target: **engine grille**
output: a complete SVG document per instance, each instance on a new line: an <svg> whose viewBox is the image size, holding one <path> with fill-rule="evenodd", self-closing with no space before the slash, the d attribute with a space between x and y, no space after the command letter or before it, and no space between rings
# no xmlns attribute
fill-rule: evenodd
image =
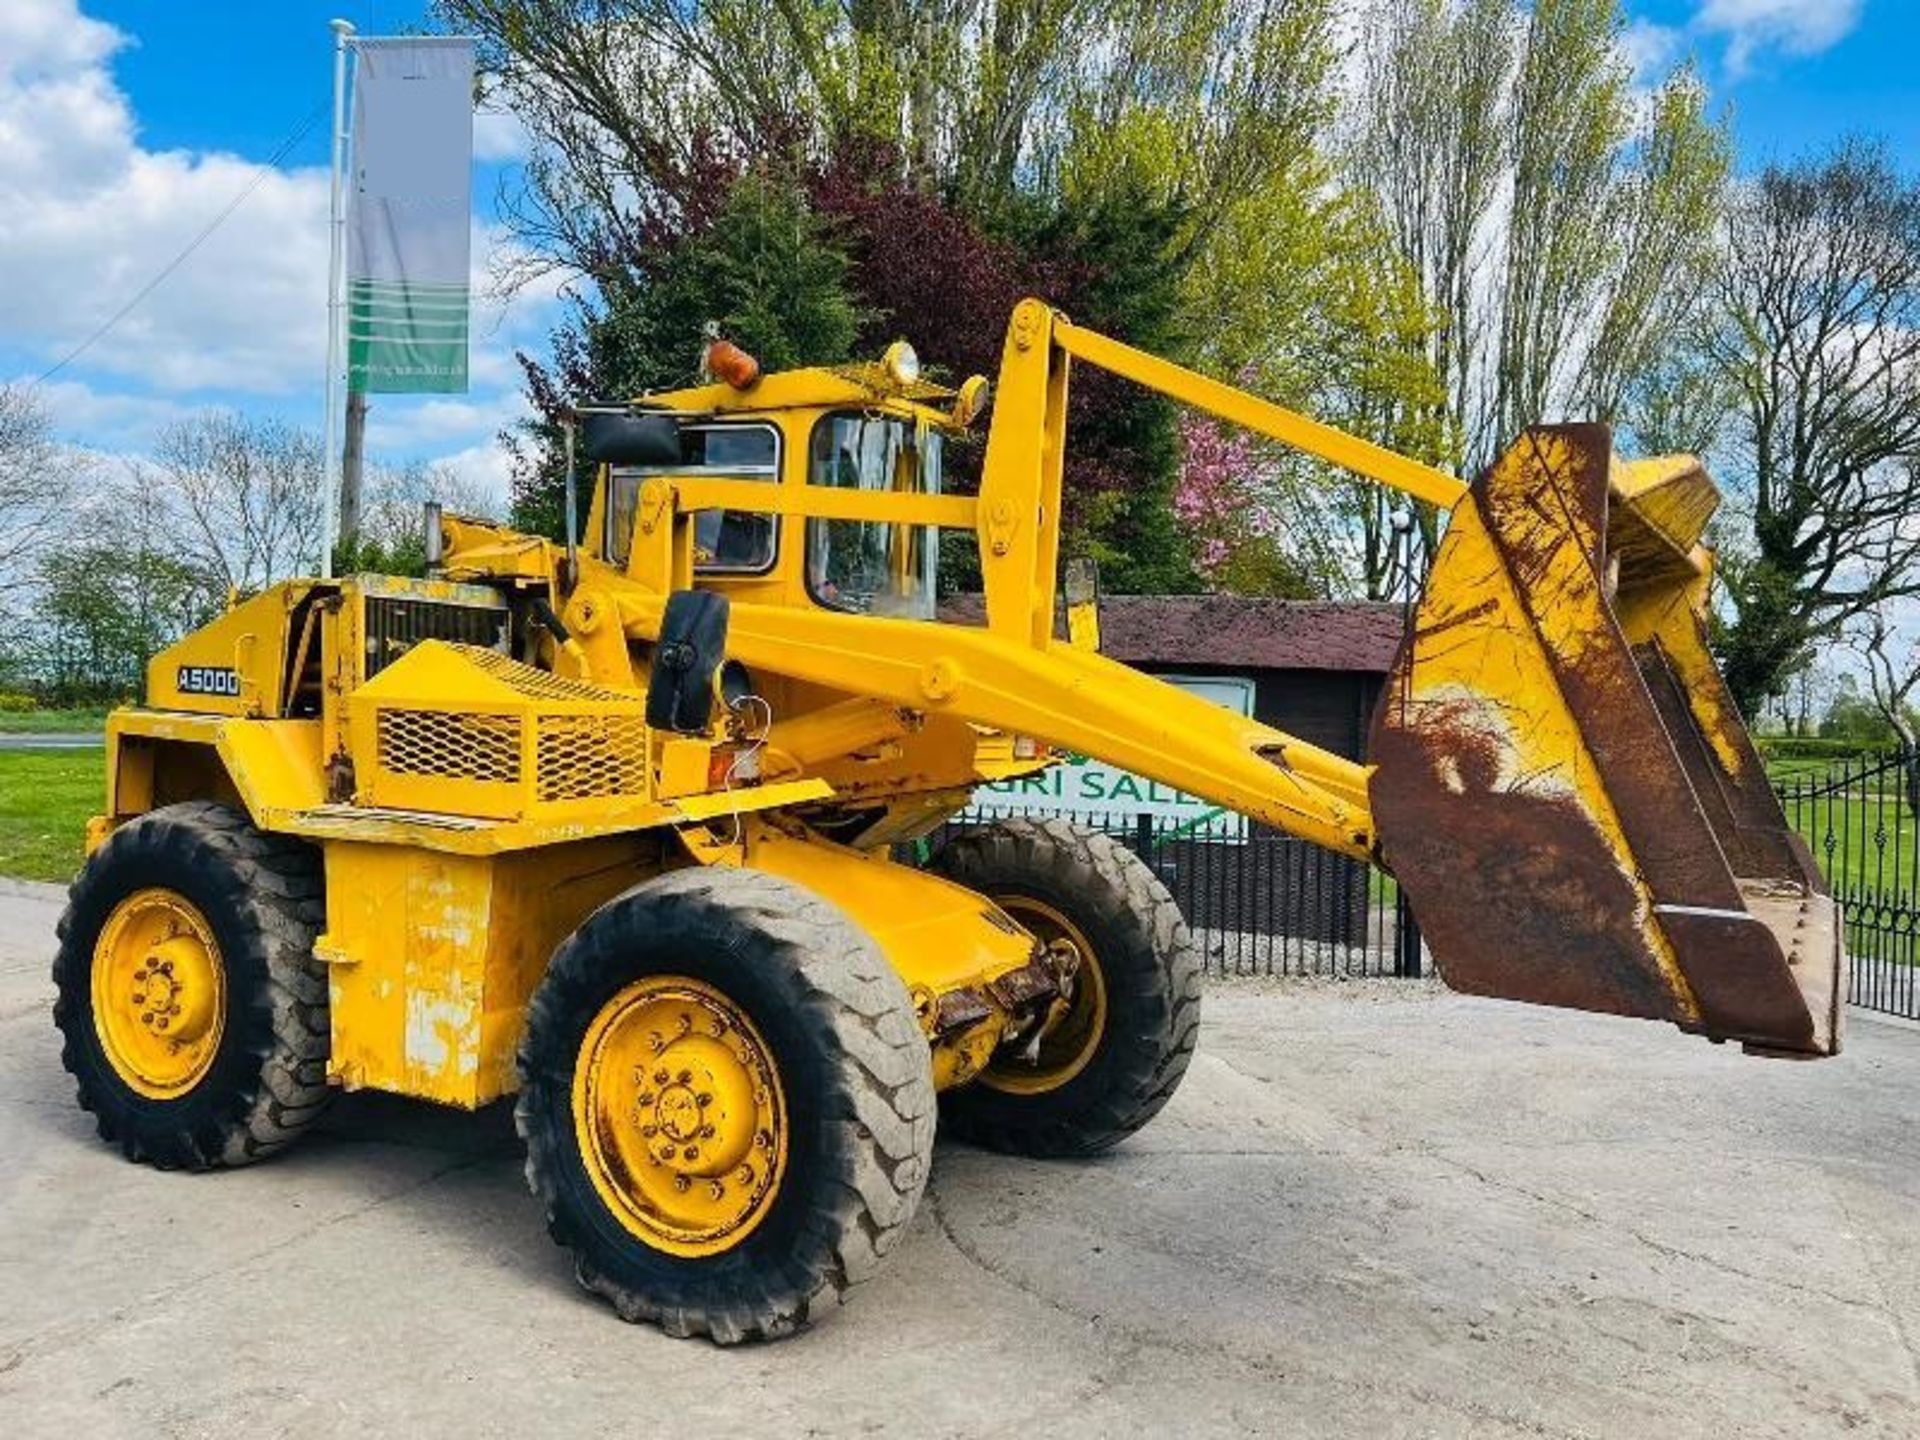
<svg viewBox="0 0 1920 1440"><path fill-rule="evenodd" d="M502 604L473 604L411 596L368 594L365 599L364 634L364 679L371 679L423 640L434 639L490 649L504 644L509 618Z"/></svg>

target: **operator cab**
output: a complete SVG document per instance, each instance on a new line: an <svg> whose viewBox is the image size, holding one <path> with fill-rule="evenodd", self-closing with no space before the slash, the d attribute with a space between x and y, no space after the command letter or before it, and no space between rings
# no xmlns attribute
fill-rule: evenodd
<svg viewBox="0 0 1920 1440"><path fill-rule="evenodd" d="M624 413L588 416L589 423L606 421L612 434L587 436L587 458L602 462L590 523L589 546L616 569L630 568L642 489L652 476L937 496L942 492L946 441L983 410L986 381L975 376L957 393L921 381L911 348L899 343L881 363L802 370L761 378L753 365L743 386L740 371L712 365L722 383L641 399ZM743 510L713 509L693 518L694 572L701 587L763 598L881 617L929 620L935 618L940 531L931 525L830 518L797 519Z"/></svg>

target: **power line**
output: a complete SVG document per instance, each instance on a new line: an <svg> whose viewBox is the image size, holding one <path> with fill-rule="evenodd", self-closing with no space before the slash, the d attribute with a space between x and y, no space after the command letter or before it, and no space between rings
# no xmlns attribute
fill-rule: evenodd
<svg viewBox="0 0 1920 1440"><path fill-rule="evenodd" d="M330 110L330 101L322 101L277 148L250 182L176 255L124 304L61 359L38 376L32 383L36 388L68 366L103 338L188 259L266 180Z"/></svg>

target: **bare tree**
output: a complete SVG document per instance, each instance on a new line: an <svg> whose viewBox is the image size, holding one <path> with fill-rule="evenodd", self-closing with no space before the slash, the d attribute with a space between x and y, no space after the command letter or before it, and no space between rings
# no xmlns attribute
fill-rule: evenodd
<svg viewBox="0 0 1920 1440"><path fill-rule="evenodd" d="M1735 615L1720 646L1723 670L1739 704L1750 715L1824 642L1835 642L1895 599L1920 595L1920 249L1920 183L1897 173L1879 144L1850 139L1822 157L1771 167L1739 193L1728 220L1728 262L1719 298L1723 319L1710 338L1709 354L1737 395L1737 480L1753 516L1753 555L1725 573Z"/></svg>
<svg viewBox="0 0 1920 1440"><path fill-rule="evenodd" d="M1868 668L1869 692L1875 706L1900 741L1905 796L1910 812L1920 819L1920 734L1916 730L1912 701L1920 686L1920 644L1910 643L1901 648L1884 605L1870 612L1864 632L1857 641L1857 648Z"/></svg>
<svg viewBox="0 0 1920 1440"><path fill-rule="evenodd" d="M54 440L51 416L35 392L23 386L0 386L0 597L30 582L38 559L54 534L69 501L78 460Z"/></svg>
<svg viewBox="0 0 1920 1440"><path fill-rule="evenodd" d="M183 558L224 586L250 592L281 578L317 568L323 523L321 446L317 436L278 421L210 411L172 426L162 433L154 448L155 481L164 486L178 508L181 526L179 549Z"/></svg>
<svg viewBox="0 0 1920 1440"><path fill-rule="evenodd" d="M419 461L397 465L379 464L370 468L364 513L351 560L354 565L382 569L412 570L424 561L423 507L428 500L439 504L446 513L479 519L498 518L499 500L445 464Z"/></svg>

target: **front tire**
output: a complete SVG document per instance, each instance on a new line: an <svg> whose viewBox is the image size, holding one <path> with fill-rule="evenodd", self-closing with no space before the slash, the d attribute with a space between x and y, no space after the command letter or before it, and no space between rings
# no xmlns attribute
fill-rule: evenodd
<svg viewBox="0 0 1920 1440"><path fill-rule="evenodd" d="M928 1046L905 990L872 941L827 901L787 880L747 869L681 869L635 887L596 911L559 950L530 1006L515 1121L528 1149L527 1173L556 1241L573 1252L580 1283L610 1301L622 1318L724 1343L785 1336L870 1276L911 1220L927 1178L937 1113Z"/></svg>
<svg viewBox="0 0 1920 1440"><path fill-rule="evenodd" d="M1146 1124L1170 1099L1186 1070L1198 1036L1201 957L1174 899L1146 864L1111 836L1055 819L1017 819L969 829L949 842L932 861L935 871L993 900L1046 944L1071 946L1079 966L1070 1002L1050 1022L1029 1054L998 1057L975 1081L943 1095L942 1121L957 1135L994 1149L1036 1156L1083 1156L1110 1148Z"/></svg>
<svg viewBox="0 0 1920 1440"><path fill-rule="evenodd" d="M328 983L311 950L325 919L321 857L309 844L259 831L242 813L216 803L192 802L163 807L123 825L92 855L70 890L53 971L63 1064L76 1080L79 1103L96 1116L98 1132L134 1161L193 1170L250 1163L283 1149L319 1117L331 1096L325 1073L329 1041Z"/></svg>

